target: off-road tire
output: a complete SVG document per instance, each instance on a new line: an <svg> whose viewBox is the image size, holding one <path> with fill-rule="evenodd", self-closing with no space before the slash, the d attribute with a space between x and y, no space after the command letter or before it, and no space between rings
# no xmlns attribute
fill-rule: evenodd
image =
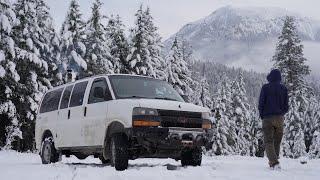
<svg viewBox="0 0 320 180"><path fill-rule="evenodd" d="M42 146L40 154L41 160L42 160L42 164L46 164L55 163L61 160L60 155L57 151L54 146L54 142L53 142L52 138L47 138L42 142Z"/></svg>
<svg viewBox="0 0 320 180"><path fill-rule="evenodd" d="M114 134L111 138L110 145L110 149L111 165L114 166L117 171L122 171L128 168L128 144L126 136L122 134L118 133L116 134Z"/></svg>
<svg viewBox="0 0 320 180"><path fill-rule="evenodd" d="M182 151L181 154L181 165L184 166L199 166L201 165L202 157L202 152L201 148L195 148L193 149L187 149Z"/></svg>

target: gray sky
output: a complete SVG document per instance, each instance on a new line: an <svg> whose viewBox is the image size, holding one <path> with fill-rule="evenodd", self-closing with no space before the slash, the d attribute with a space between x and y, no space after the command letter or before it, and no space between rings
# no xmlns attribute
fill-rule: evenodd
<svg viewBox="0 0 320 180"><path fill-rule="evenodd" d="M134 15L140 4L148 5L151 9L151 12L155 20L156 25L159 27L159 32L162 36L165 39L176 32L185 24L199 19L208 15L218 8L228 5L239 6L252 6L275 7L280 7L285 8L288 10L298 12L304 16L308 16L320 20L320 13L319 9L320 5L320 0L101 0L104 4L102 9L104 14L108 16L111 14L119 14L127 27L131 27L134 22ZM68 0L46 0L51 9L51 13L55 21L56 28L59 30L61 25L64 20L70 1ZM78 0L81 8L81 12L84 16L84 19L88 17L91 11L91 7L93 0Z"/></svg>

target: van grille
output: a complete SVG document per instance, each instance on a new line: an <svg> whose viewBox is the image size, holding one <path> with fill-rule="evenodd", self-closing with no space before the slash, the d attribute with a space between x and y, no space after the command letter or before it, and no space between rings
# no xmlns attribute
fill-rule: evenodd
<svg viewBox="0 0 320 180"><path fill-rule="evenodd" d="M202 128L202 124L201 113L197 112L176 111L169 110L158 110L158 112L161 118L161 126L164 127L174 127L193 128Z"/></svg>

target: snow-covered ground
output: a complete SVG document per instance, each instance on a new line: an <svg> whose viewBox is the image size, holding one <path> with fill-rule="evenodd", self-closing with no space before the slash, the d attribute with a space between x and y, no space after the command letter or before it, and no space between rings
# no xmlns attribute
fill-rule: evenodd
<svg viewBox="0 0 320 180"><path fill-rule="evenodd" d="M79 160L74 157L68 158L63 158L62 162L48 165L42 165L38 155L29 153L18 153L11 151L0 151L0 180L36 180L40 179L45 180L53 179L51 180L103 180L155 180L162 179L171 180L175 179L192 180L220 180L229 179L261 180L265 179L280 180L284 180L288 179L293 180L320 180L320 160L311 160L306 164L300 164L298 160L286 159L281 159L282 167L282 171L273 171L268 168L266 163L266 159L262 158L234 156L206 157L203 158L203 165L200 167L181 167L179 162L169 159L142 159L130 161L128 170L120 172L116 171L111 166L103 166L98 159L89 157L85 160ZM167 170L167 165L178 165L177 170Z"/></svg>

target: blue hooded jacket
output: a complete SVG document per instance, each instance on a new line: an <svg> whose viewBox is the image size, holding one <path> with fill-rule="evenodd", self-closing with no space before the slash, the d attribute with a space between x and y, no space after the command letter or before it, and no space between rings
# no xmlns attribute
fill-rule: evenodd
<svg viewBox="0 0 320 180"><path fill-rule="evenodd" d="M263 86L261 90L259 101L259 107L260 118L264 119L272 116L279 115L285 115L288 111L289 107L288 106L288 92L286 87L282 84L281 83L281 74L279 70L277 69L273 69L267 77L268 82L270 83L263 85Z"/></svg>

